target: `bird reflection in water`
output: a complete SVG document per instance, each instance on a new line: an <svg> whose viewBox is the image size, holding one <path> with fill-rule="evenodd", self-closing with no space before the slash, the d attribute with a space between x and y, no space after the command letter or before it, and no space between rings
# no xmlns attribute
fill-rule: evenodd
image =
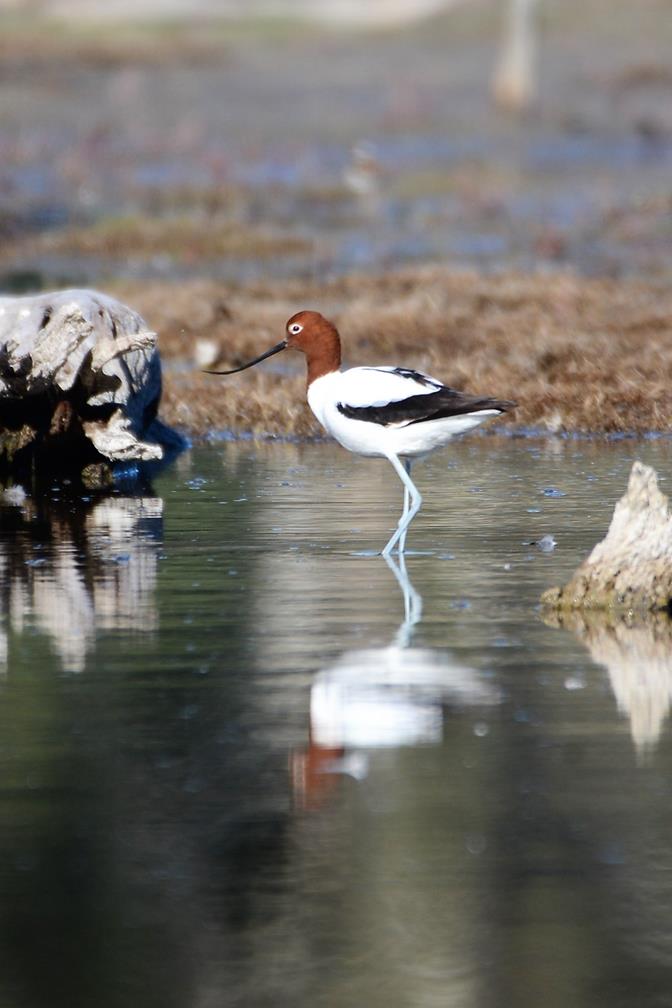
<svg viewBox="0 0 672 1008"><path fill-rule="evenodd" d="M35 626L49 637L65 671L77 673L84 669L97 632L110 629L151 630L158 624L155 596L159 544L162 533L163 499L153 496L112 496L84 501L56 501L43 497L37 502L14 487L10 493L0 493L0 594L3 600L0 615L0 672L7 672L11 637Z"/></svg>
<svg viewBox="0 0 672 1008"><path fill-rule="evenodd" d="M396 558L389 556L384 558L401 588L405 615L390 646L347 651L334 664L316 673L310 692L310 733L308 746L291 754L290 763L293 791L297 802L303 809L315 809L324 805L340 777L348 776L359 781L367 776L369 763L368 749L439 744L442 740L445 708L497 704L501 698L499 692L473 669L457 664L446 650L410 646L414 630L422 618L423 599L409 580L403 554Z"/></svg>

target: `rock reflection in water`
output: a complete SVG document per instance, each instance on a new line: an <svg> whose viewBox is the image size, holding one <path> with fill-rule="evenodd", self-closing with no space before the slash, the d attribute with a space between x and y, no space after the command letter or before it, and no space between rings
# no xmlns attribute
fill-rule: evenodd
<svg viewBox="0 0 672 1008"><path fill-rule="evenodd" d="M151 631L156 628L158 619L154 597L158 562L157 547L162 531L163 500L152 496L112 496L93 502L38 502L16 495L17 504L0 507L0 590L4 599L0 619L0 671L7 672L12 634L19 635L33 624L49 636L65 672L82 672L98 631L115 629Z"/></svg>
<svg viewBox="0 0 672 1008"><path fill-rule="evenodd" d="M460 708L499 703L500 693L474 670L456 663L448 651L410 646L413 629L422 617L422 598L410 583L403 556L398 559L385 558L401 589L404 602L404 618L390 646L347 651L334 663L316 674L310 692L310 741L308 749L292 753L291 767L294 793L304 807L320 806L333 787L335 776L344 774L360 779L366 776L369 764L366 755L359 749L440 744L443 737L444 709L448 706Z"/></svg>
<svg viewBox="0 0 672 1008"><path fill-rule="evenodd" d="M594 662L606 668L619 711L629 719L631 736L638 753L643 756L656 746L672 704L672 622L666 612L647 614L639 619L620 617L616 614L592 611L546 615L546 622L572 631L587 648Z"/></svg>

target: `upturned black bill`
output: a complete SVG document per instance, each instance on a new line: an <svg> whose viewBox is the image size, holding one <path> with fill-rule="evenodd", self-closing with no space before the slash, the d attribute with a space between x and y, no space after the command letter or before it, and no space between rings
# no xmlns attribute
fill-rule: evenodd
<svg viewBox="0 0 672 1008"><path fill-rule="evenodd" d="M216 375L227 375L239 372L249 368L259 363L265 359L285 349L286 347L286 341L284 340L279 343L258 357L247 363L239 367L230 370L218 371L206 370L205 373Z"/></svg>

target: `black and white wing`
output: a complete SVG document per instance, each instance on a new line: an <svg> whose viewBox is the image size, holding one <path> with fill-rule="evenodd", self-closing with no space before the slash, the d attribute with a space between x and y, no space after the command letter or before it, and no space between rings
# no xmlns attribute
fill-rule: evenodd
<svg viewBox="0 0 672 1008"><path fill-rule="evenodd" d="M469 394L453 389L422 373L404 368L362 368L351 369L343 373L343 386L337 408L340 413L349 418L387 426L406 426L417 423L468 414L487 412L505 412L515 406L514 402Z"/></svg>

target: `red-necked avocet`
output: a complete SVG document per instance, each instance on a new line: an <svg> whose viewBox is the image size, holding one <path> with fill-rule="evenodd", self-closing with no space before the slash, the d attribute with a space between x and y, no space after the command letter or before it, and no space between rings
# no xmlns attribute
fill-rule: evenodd
<svg viewBox="0 0 672 1008"><path fill-rule="evenodd" d="M225 375L240 372L287 348L304 352L307 360L307 400L314 414L326 430L346 449L361 455L386 458L394 467L404 486L404 506L397 527L381 553L387 557L396 546L403 554L407 529L421 507L422 498L410 477L411 459L425 456L445 444L455 435L464 433L486 420L503 413L515 406L514 402L469 394L455 390L420 372L402 367L358 367L341 371L341 341L336 327L318 312L304 309L287 321L285 338L263 354L242 366L226 371L210 371L206 373Z"/></svg>

